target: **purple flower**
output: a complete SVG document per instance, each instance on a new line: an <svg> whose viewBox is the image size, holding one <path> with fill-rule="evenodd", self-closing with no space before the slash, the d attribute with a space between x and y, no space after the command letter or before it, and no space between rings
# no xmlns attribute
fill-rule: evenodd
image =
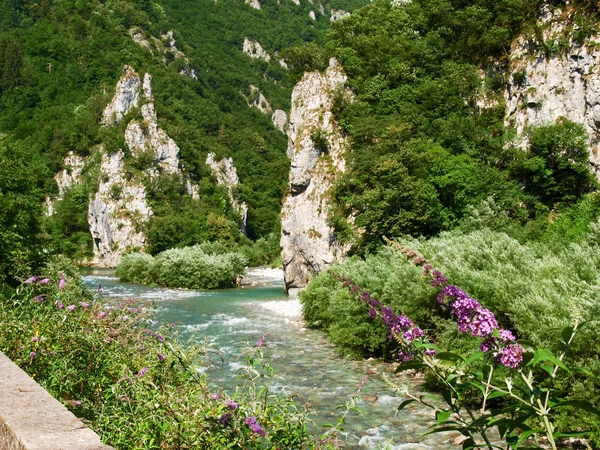
<svg viewBox="0 0 600 450"><path fill-rule="evenodd" d="M368 302L370 301L371 297L368 291L363 291L359 297L359 299L363 301Z"/></svg>
<svg viewBox="0 0 600 450"><path fill-rule="evenodd" d="M45 296L43 295L39 295L34 297L34 300L41 302L43 302L45 300Z"/></svg>
<svg viewBox="0 0 600 450"><path fill-rule="evenodd" d="M79 400L74 400L76 401L72 401L73 406L77 407L81 407L83 403Z"/></svg>
<svg viewBox="0 0 600 450"><path fill-rule="evenodd" d="M438 351L434 349L426 349L424 353L428 356L434 356L439 353L438 352Z"/></svg>
<svg viewBox="0 0 600 450"><path fill-rule="evenodd" d="M406 351L402 351L398 353L398 359L402 362L407 362L411 360L413 356L412 353Z"/></svg>
<svg viewBox="0 0 600 450"><path fill-rule="evenodd" d="M217 422L223 426L227 426L229 424L230 420L230 414L228 413L224 413L226 414L222 414L219 418Z"/></svg>
<svg viewBox="0 0 600 450"><path fill-rule="evenodd" d="M76 305L70 305L66 307L67 310L72 311L76 310L77 306L76 308Z"/></svg>
<svg viewBox="0 0 600 450"><path fill-rule="evenodd" d="M485 337L493 333L494 330L498 328L498 324L493 313L487 309L481 307L477 309L475 314L472 319L470 326L471 334L476 337Z"/></svg>
<svg viewBox="0 0 600 450"><path fill-rule="evenodd" d="M57 307L60 309L64 309L64 306L60 300L58 300L57 303Z"/></svg>
<svg viewBox="0 0 600 450"><path fill-rule="evenodd" d="M434 270L433 273L433 277L431 281L430 280L430 285L433 287L440 287L444 286L448 284L448 278L443 275L439 270Z"/></svg>
<svg viewBox="0 0 600 450"><path fill-rule="evenodd" d="M144 367L138 372L137 377L140 378L144 376L147 372L149 368L148 367Z"/></svg>
<svg viewBox="0 0 600 450"><path fill-rule="evenodd" d="M214 393L210 395L211 399L216 400L219 398L219 394L218 393Z"/></svg>
<svg viewBox="0 0 600 450"><path fill-rule="evenodd" d="M30 360L32 360L37 356L36 352L32 351L31 350L29 357L30 355Z"/></svg>
<svg viewBox="0 0 600 450"><path fill-rule="evenodd" d="M522 362L523 358L524 348L518 344L510 344L504 348L498 358L499 362L506 367L512 368L516 368Z"/></svg>
<svg viewBox="0 0 600 450"><path fill-rule="evenodd" d="M267 435L264 429L260 426L255 418L251 416L249 416L244 422L253 432L259 435L263 436Z"/></svg>
<svg viewBox="0 0 600 450"><path fill-rule="evenodd" d="M107 316L109 314L105 311L101 311L98 315L98 319L101 319Z"/></svg>
<svg viewBox="0 0 600 450"><path fill-rule="evenodd" d="M38 342L39 338L36 336L35 336L31 338L31 342Z"/></svg>
<svg viewBox="0 0 600 450"><path fill-rule="evenodd" d="M79 305L81 305L81 307L86 308L90 306L90 304L86 302L79 302Z"/></svg>
<svg viewBox="0 0 600 450"><path fill-rule="evenodd" d="M479 347L479 350L483 352L489 352L495 345L495 339L491 338L489 339L487 339L482 342Z"/></svg>
<svg viewBox="0 0 600 450"><path fill-rule="evenodd" d="M371 298L370 302L369 300L369 305L376 308L381 307L381 304L377 299Z"/></svg>
<svg viewBox="0 0 600 450"><path fill-rule="evenodd" d="M233 410L239 409L238 408L238 404L232 400L227 400L226 402L226 406Z"/></svg>
<svg viewBox="0 0 600 450"><path fill-rule="evenodd" d="M25 284L30 284L35 282L41 277L37 276L33 276L24 281Z"/></svg>
<svg viewBox="0 0 600 450"><path fill-rule="evenodd" d="M61 274L61 278L59 284L59 289L60 291L64 291L66 287L66 280L64 274Z"/></svg>
<svg viewBox="0 0 600 450"><path fill-rule="evenodd" d="M418 327L415 327L403 333L403 337L409 344L413 342L415 340L419 338L422 338L424 335L423 331Z"/></svg>
<svg viewBox="0 0 600 450"><path fill-rule="evenodd" d="M510 341L514 341L516 338L512 332L508 330L504 329L500 329L498 333L501 340L503 340L505 342Z"/></svg>
<svg viewBox="0 0 600 450"><path fill-rule="evenodd" d="M41 280L38 283L38 284L47 285L49 284L51 280L49 278L45 278Z"/></svg>
<svg viewBox="0 0 600 450"><path fill-rule="evenodd" d="M166 359L164 355L160 353L157 353L157 358L158 356L159 361L164 361Z"/></svg>
<svg viewBox="0 0 600 450"><path fill-rule="evenodd" d="M355 285L349 290L353 293L356 293L360 291L362 289L359 286Z"/></svg>
<svg viewBox="0 0 600 450"><path fill-rule="evenodd" d="M265 334L257 341L256 346L258 348L264 347L267 334Z"/></svg>
<svg viewBox="0 0 600 450"><path fill-rule="evenodd" d="M368 313L369 318L374 319L376 317L377 313L375 309L373 308L369 308Z"/></svg>

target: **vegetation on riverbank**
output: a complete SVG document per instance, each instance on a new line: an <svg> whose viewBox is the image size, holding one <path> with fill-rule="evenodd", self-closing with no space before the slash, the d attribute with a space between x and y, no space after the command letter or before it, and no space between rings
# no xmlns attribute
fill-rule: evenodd
<svg viewBox="0 0 600 450"><path fill-rule="evenodd" d="M576 339L570 346L565 362L569 366L585 367L584 371L561 371L554 386L562 391L561 395L571 400L585 399L597 405L600 400L600 364L597 350L600 345L600 323L597 319L600 309L596 294L600 288L600 242L596 215L584 217L596 200L589 197L546 229L547 240L521 242L504 232L473 225L476 220L469 222L474 229L446 232L435 238L425 239L403 238L400 242L424 256L454 284L468 292L495 315L500 327L512 331L518 339L525 339L535 348L546 348L559 355L564 344L557 337L562 329L570 325L575 307L583 324ZM389 331L368 316L368 306L358 300L332 273L350 279L397 313L407 315L432 338L438 348L461 354L479 346L478 338L457 331L455 318L436 299L438 292L430 286L430 279L423 276L423 270L391 247L385 247L363 258L353 257L314 278L301 296L305 318L312 324L327 331L331 339L346 352L358 355L396 356L397 343L388 339ZM566 411L555 416L558 429L598 430L599 418L584 411Z"/></svg>
<svg viewBox="0 0 600 450"><path fill-rule="evenodd" d="M208 449L242 448L247 449L299 449L313 446L304 428L309 414L289 398L271 394L268 385L272 370L258 347L247 350L249 365L234 392L223 392L209 385L204 369L213 365L211 353L202 345L178 342L176 333L169 327L153 330L146 327L153 313L145 305L132 300L107 304L95 300L83 286L77 271L66 260L61 259L40 271L40 276L29 278L14 291L4 291L0 303L0 349L52 394L92 427L106 443L121 449L203 448Z"/></svg>
<svg viewBox="0 0 600 450"><path fill-rule="evenodd" d="M222 244L205 243L189 247L167 250L154 256L142 253L134 253L125 255L116 269L115 274L121 281L133 282L143 284L154 284L168 287L194 289L210 289L234 287L238 278L243 275L247 261L241 253L231 251Z"/></svg>

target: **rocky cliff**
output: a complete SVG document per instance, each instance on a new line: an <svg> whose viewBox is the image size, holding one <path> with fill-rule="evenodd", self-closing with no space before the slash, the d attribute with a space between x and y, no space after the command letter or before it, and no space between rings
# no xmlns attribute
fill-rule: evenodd
<svg viewBox="0 0 600 450"><path fill-rule="evenodd" d="M152 91L152 79L150 74L145 74L143 81L131 66L125 66L113 98L104 111L102 123L106 126L112 126L118 123L134 108L140 107L138 116L131 119L126 127L124 139L131 153L131 161L142 157L150 163L150 167L142 173L128 170L125 165L127 158L123 150L108 154L101 146L102 157L100 168L100 178L98 190L90 201L88 211L88 221L93 240L94 257L90 264L101 267L114 267L120 262L121 256L126 250L143 249L146 241L143 232L143 225L153 213L147 201L146 182L163 174L179 176L185 184L189 195L197 197L197 188L185 175L179 167L179 146L158 126Z"/></svg>
<svg viewBox="0 0 600 450"><path fill-rule="evenodd" d="M244 202L240 202L237 198L236 191L238 189L240 182L237 173L237 171L232 158L224 158L219 161L215 160L216 154L211 152L207 156L206 163L211 169L216 179L218 184L224 186L227 190L228 196L234 210L241 216L240 229L244 233L246 230L247 218L248 210L247 206Z"/></svg>
<svg viewBox="0 0 600 450"><path fill-rule="evenodd" d="M281 247L286 291L304 287L312 274L320 272L327 266L344 255L346 249L337 241L332 228L328 223L329 210L327 193L336 174L345 170L344 152L347 146L347 142L333 116L331 111L334 92L338 89L343 89L347 79L337 62L333 58L325 73L314 72L305 74L293 90L288 132L288 155L291 160L288 194L285 198L281 215L282 225Z"/></svg>
<svg viewBox="0 0 600 450"><path fill-rule="evenodd" d="M505 125L516 129L518 145L526 146L526 127L552 123L562 117L584 125L589 137L590 162L597 168L600 161L598 146L600 142L600 48L597 44L600 40L600 36L591 37L582 42L577 41L573 36L578 27L570 19L570 13L566 10L555 9L551 10L545 6L541 11L536 27L542 31L538 37L522 36L515 41L511 50L509 70L509 82L505 92L506 108Z"/></svg>

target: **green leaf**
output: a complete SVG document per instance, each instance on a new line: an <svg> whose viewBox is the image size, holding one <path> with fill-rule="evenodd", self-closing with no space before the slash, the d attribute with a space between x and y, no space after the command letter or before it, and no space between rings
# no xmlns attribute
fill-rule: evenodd
<svg viewBox="0 0 600 450"><path fill-rule="evenodd" d="M416 370L421 369L426 367L426 365L421 362L417 361L411 361L402 364L397 367L395 371L396 373L408 370Z"/></svg>
<svg viewBox="0 0 600 450"><path fill-rule="evenodd" d="M452 361L450 362L464 361L465 359L461 356L457 354L450 352L441 352L436 355L437 359L444 361Z"/></svg>
<svg viewBox="0 0 600 450"><path fill-rule="evenodd" d="M526 430L528 431L523 431L520 435L516 445L518 447L517 448L521 446L521 444L531 436L540 431L538 430Z"/></svg>
<svg viewBox="0 0 600 450"><path fill-rule="evenodd" d="M414 402L416 402L416 400L414 399L409 399L404 401L398 406L397 410L398 412L404 409L405 407Z"/></svg>
<svg viewBox="0 0 600 450"><path fill-rule="evenodd" d="M479 352L475 352L472 354L465 360L466 364L471 364L476 361L484 357L486 354L485 352L481 352L477 351Z"/></svg>
<svg viewBox="0 0 600 450"><path fill-rule="evenodd" d="M450 411L438 410L436 412L436 424L439 425L449 419L452 413Z"/></svg>
<svg viewBox="0 0 600 450"><path fill-rule="evenodd" d="M583 400L565 400L559 402L552 407L552 408L569 406L577 408L588 412L596 415L600 417L600 409L595 408L593 404L587 401Z"/></svg>
<svg viewBox="0 0 600 450"><path fill-rule="evenodd" d="M527 364L528 366L532 365L535 366L541 362L548 361L559 367L565 369L563 370L569 371L569 369L565 366L563 362L558 359L550 350L544 349L537 349L534 354L534 356L531 361Z"/></svg>
<svg viewBox="0 0 600 450"><path fill-rule="evenodd" d="M574 328L575 327L569 326L568 326L563 329L561 334L563 339L563 341L566 345L572 337L573 336Z"/></svg>

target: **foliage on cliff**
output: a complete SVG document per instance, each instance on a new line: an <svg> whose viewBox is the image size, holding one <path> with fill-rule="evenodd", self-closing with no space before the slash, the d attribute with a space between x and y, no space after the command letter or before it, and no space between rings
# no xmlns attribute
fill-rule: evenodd
<svg viewBox="0 0 600 450"><path fill-rule="evenodd" d="M546 214L552 209L572 203L596 186L586 158L587 153L582 128L564 121L548 125L539 131L531 130L529 153L507 147L511 131L504 129L504 90L506 82L502 66L513 38L525 29L535 37L533 22L543 2L522 0L486 1L394 1L380 0L361 9L348 18L332 25L326 51L339 59L349 77L348 83L356 96L355 102L338 101L337 118L351 139L352 151L348 153L349 171L336 182L335 197L339 209L332 219L343 236L345 228L344 217L353 216L356 227L363 230L357 243L359 250L379 245L382 236L431 235L456 227L468 210L490 196L514 220L523 223Z"/></svg>

